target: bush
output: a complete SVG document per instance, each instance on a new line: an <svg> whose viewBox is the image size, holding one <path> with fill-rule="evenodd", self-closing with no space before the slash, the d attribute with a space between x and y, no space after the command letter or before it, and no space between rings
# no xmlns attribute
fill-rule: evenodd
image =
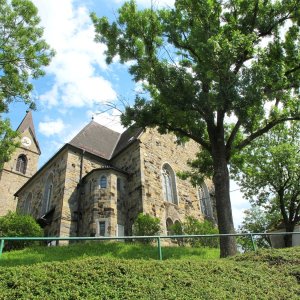
<svg viewBox="0 0 300 300"><path fill-rule="evenodd" d="M158 235L160 231L160 221L158 218L150 216L149 214L144 214L140 213L134 223L133 228L133 234L137 236L151 236ZM151 241L150 239L146 239L144 240L140 240L144 243L150 243Z"/></svg>
<svg viewBox="0 0 300 300"><path fill-rule="evenodd" d="M184 234L191 235L197 235L214 234L218 234L218 230L217 229L211 221L205 220L204 222L200 222L200 221L193 217L187 217L186 221L183 224L183 230ZM193 238L187 239L188 243L193 247L210 247L217 248L219 245L219 239L217 238L210 237L204 238L206 237L202 237L200 238Z"/></svg>
<svg viewBox="0 0 300 300"><path fill-rule="evenodd" d="M36 237L43 236L43 231L34 219L34 218L28 215L23 215L13 212L9 212L8 214L0 218L0 236L5 237ZM5 244L4 251L7 251L24 248L35 243L34 241L6 241Z"/></svg>
<svg viewBox="0 0 300 300"><path fill-rule="evenodd" d="M171 235L182 235L184 234L182 224L179 222L175 222L171 227L170 229L171 233ZM178 245L180 246L184 246L184 238L177 238L175 239Z"/></svg>

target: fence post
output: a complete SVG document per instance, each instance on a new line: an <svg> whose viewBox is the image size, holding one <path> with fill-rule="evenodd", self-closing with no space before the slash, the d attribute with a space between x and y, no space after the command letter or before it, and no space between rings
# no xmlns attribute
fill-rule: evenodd
<svg viewBox="0 0 300 300"><path fill-rule="evenodd" d="M4 247L4 239L1 239L0 248L0 258L2 256L2 252Z"/></svg>
<svg viewBox="0 0 300 300"><path fill-rule="evenodd" d="M160 237L157 237L158 251L159 260L162 260L162 252L161 245L161 241Z"/></svg>
<svg viewBox="0 0 300 300"><path fill-rule="evenodd" d="M252 234L250 234L251 238L252 245L253 247L253 249L256 253L256 247L254 239Z"/></svg>

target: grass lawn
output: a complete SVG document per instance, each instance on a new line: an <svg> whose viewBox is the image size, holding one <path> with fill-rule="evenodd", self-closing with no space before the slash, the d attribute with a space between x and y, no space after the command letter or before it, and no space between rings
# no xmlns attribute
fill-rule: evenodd
<svg viewBox="0 0 300 300"><path fill-rule="evenodd" d="M62 247L52 247L44 248L38 247L8 253L4 253L0 261L0 299L127 299L256 299L300 299L300 247L281 250L261 250L256 253L243 254L232 258L218 259L219 254L217 250L189 248L163 247L164 261L157 261L157 248L138 244L116 243L88 243Z"/></svg>
<svg viewBox="0 0 300 300"><path fill-rule="evenodd" d="M75 259L79 259L89 257L100 257L114 259L124 259L128 260L143 259L147 260L151 259L158 260L158 248L154 246L137 243L107 242L90 242L88 243L81 243L68 246L50 247L37 246L18 251L4 252L0 260L0 266L10 266L27 265L44 262L63 261ZM172 247L162 247L163 260L174 259L189 259L193 260L214 259L219 259L219 249L209 248Z"/></svg>

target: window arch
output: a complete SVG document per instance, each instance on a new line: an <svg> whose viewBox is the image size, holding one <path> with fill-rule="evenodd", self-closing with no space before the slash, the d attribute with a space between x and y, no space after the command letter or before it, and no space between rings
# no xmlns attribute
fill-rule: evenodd
<svg viewBox="0 0 300 300"><path fill-rule="evenodd" d="M162 169L163 185L164 199L169 202L176 204L178 204L177 192L176 187L175 174L173 170L169 164L164 164Z"/></svg>
<svg viewBox="0 0 300 300"><path fill-rule="evenodd" d="M27 196L23 204L22 212L25 214L30 214L31 205L32 197L32 193L30 192Z"/></svg>
<svg viewBox="0 0 300 300"><path fill-rule="evenodd" d="M166 225L167 235L171 235L172 234L172 230L173 222L171 219L172 218L167 218L166 223Z"/></svg>
<svg viewBox="0 0 300 300"><path fill-rule="evenodd" d="M107 188L107 177L103 175L104 176L101 176L99 184L100 188Z"/></svg>
<svg viewBox="0 0 300 300"><path fill-rule="evenodd" d="M204 183L202 183L198 190L199 199L200 203L201 211L205 218L206 217L212 219L213 219L213 212L211 200L209 192L206 184Z"/></svg>
<svg viewBox="0 0 300 300"><path fill-rule="evenodd" d="M20 172L24 174L26 173L27 163L27 159L26 155L22 154L18 156L16 167L16 171Z"/></svg>
<svg viewBox="0 0 300 300"><path fill-rule="evenodd" d="M47 179L45 186L44 195L42 206L42 214L44 214L48 212L50 210L52 197L53 195L53 174L50 174Z"/></svg>

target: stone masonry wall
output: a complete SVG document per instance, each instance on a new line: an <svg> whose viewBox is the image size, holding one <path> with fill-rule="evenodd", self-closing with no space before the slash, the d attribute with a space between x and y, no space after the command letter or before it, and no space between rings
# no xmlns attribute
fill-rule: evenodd
<svg viewBox="0 0 300 300"><path fill-rule="evenodd" d="M115 236L118 234L117 230L117 226L120 225L124 226L126 219L126 211L124 195L124 188L127 184L126 176L123 174L110 169L106 170L98 170L91 173L84 179L84 184L82 188L80 201L81 205L80 212L81 212L79 230L79 236L100 236L99 227L99 222L105 222L105 236ZM101 188L99 184L100 178L105 175L107 182L107 188ZM118 190L117 182L118 178L120 181L120 186Z"/></svg>
<svg viewBox="0 0 300 300"><path fill-rule="evenodd" d="M77 225L78 217L78 202L80 194L80 190L78 186L80 179L81 159L82 155L82 151L74 149L69 149L67 157L66 169L66 173L65 188L63 197L62 202L61 219L60 236L77 236L78 229ZM87 153L83 154L82 167L82 178L87 174L94 169L102 167L107 163L100 159L95 158Z"/></svg>
<svg viewBox="0 0 300 300"><path fill-rule="evenodd" d="M200 208L197 189L192 186L189 180L182 180L176 176L176 182L178 205L165 201L162 184L162 168L165 163L169 163L176 175L177 172L187 170L187 163L188 159L193 159L199 150L199 146L194 142L190 141L182 145L175 144L176 138L173 134L161 135L154 129L148 129L141 137L141 163L142 175L143 197L143 212L158 217L161 221L161 226L163 230L163 234L167 234L166 225L167 218L171 219L173 223L176 221L182 222L188 216L192 216L198 219L203 219Z"/></svg>
<svg viewBox="0 0 300 300"><path fill-rule="evenodd" d="M22 145L14 152L10 160L4 164L3 168L0 172L0 216L5 215L9 211L15 211L17 206L17 199L15 199L14 195L23 184L37 171L39 155L38 150L34 142L33 142L32 142L30 146L26 147ZM26 155L27 159L27 166L25 174L16 171L17 160L20 154ZM22 132L22 137L25 136L29 137L33 140L31 134L27 128L23 134Z"/></svg>
<svg viewBox="0 0 300 300"><path fill-rule="evenodd" d="M24 187L21 191L19 195L18 205L17 210L21 211L25 201L29 193L32 193L32 199L29 213L36 219L40 218L42 214L42 204L44 200L45 186L46 182L48 178L52 173L53 177L53 188L51 201L50 210L55 207L53 218L51 224L45 227L45 234L48 236L60 236L60 228L62 203L62 199L64 194L65 186L66 171L67 159L67 149L58 154L53 160L48 163L46 167L39 172L35 178Z"/></svg>
<svg viewBox="0 0 300 300"><path fill-rule="evenodd" d="M140 141L136 141L114 158L113 165L129 173L127 184L124 188L124 200L122 206L126 208L127 211L126 216L126 220L124 224L125 228L124 229L125 235L132 235L132 226L138 214L143 211L142 202L142 178L140 152Z"/></svg>

